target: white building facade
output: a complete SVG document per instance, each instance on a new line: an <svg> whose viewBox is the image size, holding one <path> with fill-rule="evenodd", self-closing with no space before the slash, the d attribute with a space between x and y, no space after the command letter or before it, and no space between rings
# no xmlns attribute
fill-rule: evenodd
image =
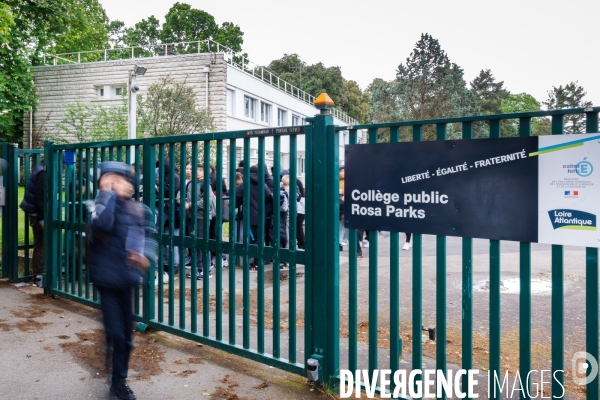
<svg viewBox="0 0 600 400"><path fill-rule="evenodd" d="M93 62L81 62L81 53L46 57L47 64L34 68L34 82L39 104L32 117L27 115L24 136L24 146L29 147L31 133L44 124L47 132L57 134L56 126L62 122L68 104L76 102L103 105L122 105L121 94L127 90L129 72L137 65L147 68L146 74L136 80L140 88L138 93L143 97L148 87L162 77L167 76L180 81L184 81L193 88L199 105L210 109L217 131L231 131L302 125L306 124L306 118L314 116L319 111L313 106L314 97L280 79L264 68L250 65L243 57L241 63L235 62L233 53L227 51L190 54L166 55L110 60L105 50L104 60ZM305 144L303 135L299 135L297 143L297 161L298 175L301 179L304 174ZM358 122L334 108L334 124L343 126L356 125ZM289 142L283 137L281 143L281 168L289 168ZM274 155L272 139L265 140L267 166L272 165ZM251 162L258 160L258 139L251 139ZM240 160L243 146L242 139L237 146ZM342 142L347 143L347 135L342 133ZM341 163L344 153L340 151Z"/></svg>

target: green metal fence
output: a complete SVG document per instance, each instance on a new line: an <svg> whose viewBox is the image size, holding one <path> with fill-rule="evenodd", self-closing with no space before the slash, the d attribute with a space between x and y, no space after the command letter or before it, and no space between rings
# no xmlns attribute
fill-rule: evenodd
<svg viewBox="0 0 600 400"><path fill-rule="evenodd" d="M2 159L6 160L6 175L3 175L3 183L6 190L2 219L2 277L16 282L32 279L31 258L34 242L29 223L29 216L19 208L22 198L19 198L19 187L24 187L28 181L32 169L40 163L43 150L19 149L16 144L1 143Z"/></svg>
<svg viewBox="0 0 600 400"><path fill-rule="evenodd" d="M157 215L159 251L158 265L152 265L147 281L136 288L135 318L152 327L302 375L307 358L316 358L320 364L320 378L326 382L339 376L339 369L420 369L428 357L433 357L436 368L445 371L450 360L448 350L449 304L447 271L449 250L446 236L435 237L435 289L428 287L424 274L424 235L415 235L409 265L400 253L400 233L389 232L389 248L382 248L378 232L369 232L368 260L357 259L357 230L350 230L348 261L341 264L339 248L339 146L342 133L349 133L349 143L357 143L360 130L367 130L369 143L377 143L384 129L391 142L423 140L423 132L435 132L435 139L444 141L450 133L471 141L475 130L484 137L499 138L505 120L516 124L519 136L530 136L533 118L551 118L551 134L563 134L565 115L585 114L586 133L598 132L598 107L592 108L342 127L333 125L333 117L324 114L309 119L303 133L280 135L272 132L254 138L241 131L99 143L45 145L46 173L45 263L47 268L47 292L95 306L99 300L85 268L85 213L81 202L96 197L98 166L103 160L120 160L134 164L136 176L143 188L143 200ZM499 373L505 370L502 325L518 319L518 367L522 377L532 370L532 346L541 340L552 341L548 356L553 371L570 369L565 360L565 272L569 267L562 245L551 247L551 338L532 339L532 244L518 243L520 290L517 312L510 321L501 318L501 271L506 268L501 262L503 242L489 240L489 261L483 265L474 264L474 239L461 238L460 319L460 368L469 369L482 362L475 359L474 330L486 323L488 333L486 369ZM306 250L296 248L296 218L290 218L289 248L283 248L276 234L273 243L265 246L265 224L259 222L254 244L251 238L249 216L251 141L257 142L258 187L265 185L266 143L272 143L274 177L282 171L281 148L289 145L290 199L296 198L298 137L304 135L306 158ZM173 188L175 167L183 178L187 162L192 166L191 181L195 181L199 162L207 172L213 162L217 172L217 220L215 238L210 238L206 209L202 225L191 230L202 229L203 239L186 233L185 210L176 204L186 200L185 184L177 197L166 193L165 183ZM585 259L585 350L599 360L598 333L598 248L587 248L581 256ZM223 176L232 187L239 159L238 147L243 153L243 211L236 217L236 196L230 196L228 225L222 223L223 208L221 184ZM484 268L489 278L488 321L474 318L473 273ZM183 261L189 249L194 266L197 248L203 250L205 272L209 263L209 251L216 253L215 279L195 280L195 268L191 268L192 279L186 279ZM422 326L433 317L424 314L423 303L435 297L435 351L431 355L422 341ZM587 385L586 399L598 399L598 377ZM558 381L553 381L552 393L560 393L566 377L557 371ZM401 292L401 281L412 275L408 300ZM259 220L266 221L265 197L259 196ZM380 329L387 330L389 345L382 346ZM401 365L401 355L411 355L411 366ZM249 270L251 258L258 260L256 275ZM412 347L402 347L402 337L411 336ZM65 164L65 154L74 152L74 164ZM279 262L289 262L289 272L278 269ZM275 211L272 224L278 228L281 216ZM182 221L178 232L174 223L177 211ZM220 253L228 255L229 266L224 268ZM401 315L401 305L408 302L410 312ZM274 204L279 204L279 190L273 190ZM292 200L289 215L296 215L296 203ZM165 175L166 159L174 167ZM192 197L198 197L196 185L191 185ZM208 203L208 184L205 180L204 195ZM167 283L162 269L166 259ZM3 259L8 244L3 240ZM386 261L380 254L390 251ZM177 257L180 261L179 270L175 271ZM383 283L390 285L382 294Z"/></svg>
<svg viewBox="0 0 600 400"><path fill-rule="evenodd" d="M378 232L369 232L368 289L368 369L388 368L396 372L400 367L401 342L400 337L400 280L409 268L412 272L412 348L403 351L412 353L412 369L421 369L424 362L422 337L424 288L423 273L423 235L414 235L412 253L412 265L401 265L398 233L390 233L389 277L390 281L389 307L390 333L389 362L382 363L378 358L378 341L380 293L378 278ZM367 129L369 143L378 143L378 132L383 129L389 130L390 142L399 142L401 129L408 134L408 141L422 141L425 128L435 129L435 140L445 140L450 126L462 134L462 139L472 140L475 124L489 138L500 138L502 121L518 122L518 136L531 136L533 118L551 118L551 134L563 134L565 116L576 114L585 115L586 133L598 133L598 114L600 107L589 108L434 120L402 122L334 128L337 133L349 129L350 143L357 143L357 131ZM571 370L571 360L565 361L565 319L564 276L569 267L563 256L563 246L553 245L551 251L551 315L539 316L551 320L551 353L547 354L552 371ZM522 376L526 376L532 369L532 304L531 281L532 258L531 243L519 243L519 265L520 291L518 304L518 333L519 365L512 365L511 377L517 368ZM505 322L501 318L501 241L489 239L489 263L480 267L489 267L489 346L485 350L490 356L485 368L500 375L501 371L506 369L501 359L509 349L501 347L501 324ZM429 290L428 294L435 297L435 369L447 371L447 284L447 239L443 236L436 236L435 290ZM462 238L462 294L461 367L467 370L474 367L474 353L473 332L476 327L473 312L473 238ZM599 360L598 248L587 248L581 255L586 265L585 288L585 318L581 323L585 328L585 351ZM350 252L348 270L349 280L348 293L348 364L340 367L354 371L359 363L357 355L358 333L357 230L350 230L349 238ZM557 380L552 380L552 393L557 396L562 392L561 385L565 384L564 373L556 372ZM599 379L597 377L587 385L586 399L597 399ZM335 363L326 372L332 374L339 369ZM346 272L335 270L334 280ZM547 338L537 338L537 342L547 342ZM335 344L331 348L334 352L340 347ZM337 360L341 355L334 353L333 358ZM528 392L520 398L530 398ZM337 177L331 173L330 181Z"/></svg>

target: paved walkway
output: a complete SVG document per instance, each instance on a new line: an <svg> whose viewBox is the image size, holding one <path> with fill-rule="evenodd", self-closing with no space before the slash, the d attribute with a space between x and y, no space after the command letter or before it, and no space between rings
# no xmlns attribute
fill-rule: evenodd
<svg viewBox="0 0 600 400"><path fill-rule="evenodd" d="M7 281L0 281L0 366L1 398L7 399L111 399L104 371L104 351L101 313L97 310L63 299L53 299L43 295L42 289L30 285L18 287ZM130 385L140 399L306 399L323 397L319 392L312 390L304 378L161 332L147 334L135 333L135 348L130 365Z"/></svg>

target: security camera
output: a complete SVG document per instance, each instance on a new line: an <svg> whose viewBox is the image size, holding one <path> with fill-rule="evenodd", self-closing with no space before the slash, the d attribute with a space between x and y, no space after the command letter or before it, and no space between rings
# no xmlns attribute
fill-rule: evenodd
<svg viewBox="0 0 600 400"><path fill-rule="evenodd" d="M130 89L132 93L135 93L139 91L140 89L138 85L137 84L133 84Z"/></svg>

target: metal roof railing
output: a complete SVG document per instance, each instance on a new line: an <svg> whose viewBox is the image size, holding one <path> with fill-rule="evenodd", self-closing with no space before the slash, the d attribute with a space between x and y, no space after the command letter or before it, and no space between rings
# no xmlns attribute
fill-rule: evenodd
<svg viewBox="0 0 600 400"><path fill-rule="evenodd" d="M301 101L313 105L315 97L277 76L267 69L250 61L242 54L235 52L230 48L212 40L208 39L199 41L164 44L153 44L129 47L94 50L56 54L43 54L43 65L55 65L76 64L92 62L102 62L118 60L133 59L206 53L223 53L226 61L229 65L254 77ZM342 111L332 108L332 116L350 125L358 125L359 122Z"/></svg>

